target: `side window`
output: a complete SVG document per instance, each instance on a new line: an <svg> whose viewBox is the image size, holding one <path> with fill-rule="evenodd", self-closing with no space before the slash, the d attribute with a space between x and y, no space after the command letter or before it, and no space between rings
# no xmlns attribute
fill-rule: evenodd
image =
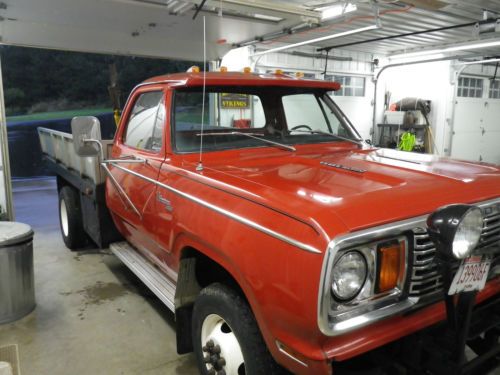
<svg viewBox="0 0 500 375"><path fill-rule="evenodd" d="M139 149L157 152L161 149L163 129L165 121L165 110L162 90L140 94L135 103L128 120L126 131L123 141L125 145Z"/></svg>

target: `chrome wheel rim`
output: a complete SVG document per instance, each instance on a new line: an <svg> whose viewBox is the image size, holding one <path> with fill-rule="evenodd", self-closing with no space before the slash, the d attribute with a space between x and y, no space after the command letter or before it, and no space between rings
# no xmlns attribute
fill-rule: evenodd
<svg viewBox="0 0 500 375"><path fill-rule="evenodd" d="M223 318L216 314L210 314L203 321L201 332L201 339L204 361L208 374L213 375L245 375L245 368L242 350L240 345L232 329Z"/></svg>
<svg viewBox="0 0 500 375"><path fill-rule="evenodd" d="M60 204L60 216L61 226L64 236L67 237L69 232L68 216L67 209L64 199L61 199Z"/></svg>

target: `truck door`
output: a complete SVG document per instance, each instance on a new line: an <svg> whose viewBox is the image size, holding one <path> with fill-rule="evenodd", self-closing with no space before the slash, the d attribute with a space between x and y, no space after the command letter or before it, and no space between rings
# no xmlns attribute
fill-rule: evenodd
<svg viewBox="0 0 500 375"><path fill-rule="evenodd" d="M107 195L108 205L129 241L146 255L155 258L161 258L161 252L157 244L155 235L156 231L156 183L162 162L165 158L164 133L166 113L165 102L165 92L161 86L147 86L135 91L123 115L123 120L116 136L111 157L118 162L109 164L109 169L117 184L107 181Z"/></svg>

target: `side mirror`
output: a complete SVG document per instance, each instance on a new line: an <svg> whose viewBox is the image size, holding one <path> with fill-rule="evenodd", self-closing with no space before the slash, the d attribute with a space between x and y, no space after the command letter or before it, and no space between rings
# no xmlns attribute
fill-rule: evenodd
<svg viewBox="0 0 500 375"><path fill-rule="evenodd" d="M71 127L73 138L74 149L77 155L83 157L92 156L96 156L102 151L102 146L100 142L101 136L100 122L96 117L90 116L82 116L80 117L74 117L71 122Z"/></svg>

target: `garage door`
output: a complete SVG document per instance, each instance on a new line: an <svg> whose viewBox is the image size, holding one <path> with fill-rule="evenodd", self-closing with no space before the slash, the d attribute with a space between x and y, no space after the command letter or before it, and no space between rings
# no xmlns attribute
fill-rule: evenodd
<svg viewBox="0 0 500 375"><path fill-rule="evenodd" d="M496 164L500 164L500 96L499 81L494 81L491 85L488 79L476 77L460 77L458 82L457 95L454 112L454 133L452 139L452 146L451 157L473 161L482 161Z"/></svg>

